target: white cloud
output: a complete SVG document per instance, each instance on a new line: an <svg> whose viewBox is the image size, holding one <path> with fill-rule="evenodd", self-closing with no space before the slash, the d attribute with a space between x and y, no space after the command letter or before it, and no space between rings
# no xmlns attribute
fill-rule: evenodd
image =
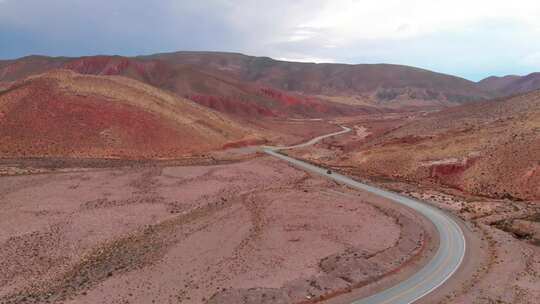
<svg viewBox="0 0 540 304"><path fill-rule="evenodd" d="M337 61L333 58L329 58L311 57L278 57L277 60L293 62L317 63L334 63Z"/></svg>
<svg viewBox="0 0 540 304"><path fill-rule="evenodd" d="M252 54L262 53L273 57L315 62L330 61L356 63L371 62L384 62L414 65L476 79L495 73L521 73L528 68L524 64L529 63L528 69L532 68L533 57L520 61L524 54L540 53L540 1L534 0L509 1L505 0L459 0L449 1L415 0L406 1L396 0L316 0L309 2L301 2L301 7L274 0L271 9L258 11L258 16L269 21L249 30L258 31L261 27L266 28L269 34L257 36L249 46Z"/></svg>
<svg viewBox="0 0 540 304"><path fill-rule="evenodd" d="M540 68L540 52L533 52L535 53L528 54L523 57L519 62L521 65L534 67L536 68Z"/></svg>
<svg viewBox="0 0 540 304"><path fill-rule="evenodd" d="M294 29L290 35L290 36L286 38L286 41L292 42L293 41L301 41L310 39L316 37L318 34L318 29L315 29L307 27L297 27L299 28Z"/></svg>
<svg viewBox="0 0 540 304"><path fill-rule="evenodd" d="M10 41L0 47L0 57L13 57L36 53L62 55L105 53L134 54L181 50L201 50L234 51L257 55L303 61L320 62L372 63L379 62L407 64L465 76L476 79L494 73L523 73L538 68L535 54L540 53L540 0L458 0L448 1L426 0L260 0L217 0L195 1L163 0L132 1L128 0L20 0L14 1L0 0L0 41Z"/></svg>
<svg viewBox="0 0 540 304"><path fill-rule="evenodd" d="M457 0L449 1L415 0L406 1L396 0L359 1L349 0L326 1L313 19L300 25L302 26L326 29L331 34L326 38L330 41L345 42L361 39L404 39L428 34L441 31L458 30L466 30L468 26L483 20L503 19L512 19L517 20L532 27L540 27L540 1L532 0L511 1L503 0Z"/></svg>

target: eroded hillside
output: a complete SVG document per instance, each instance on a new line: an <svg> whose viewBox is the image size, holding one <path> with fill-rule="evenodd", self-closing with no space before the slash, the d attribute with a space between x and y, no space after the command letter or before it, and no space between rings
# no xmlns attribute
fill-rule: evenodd
<svg viewBox="0 0 540 304"><path fill-rule="evenodd" d="M249 136L257 136L244 127L224 116L190 101L128 78L113 76L90 76L62 70L39 75L14 84L0 95L0 136L2 143L0 154L5 157L56 156L101 157L170 157L218 149L227 143L244 140Z"/></svg>

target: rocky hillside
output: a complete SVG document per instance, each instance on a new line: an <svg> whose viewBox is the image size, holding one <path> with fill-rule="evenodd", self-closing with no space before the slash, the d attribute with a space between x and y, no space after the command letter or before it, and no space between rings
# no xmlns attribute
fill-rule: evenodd
<svg viewBox="0 0 540 304"><path fill-rule="evenodd" d="M490 98L491 94L486 92L475 83L461 78L412 67L386 64L362 64L358 65L301 63L280 61L265 57L256 57L233 53L191 52L179 52L136 57L98 56L76 58L32 56L0 63L0 81L14 81L34 74L61 67L85 74L100 75L119 75L135 79L217 109L235 114L273 116L325 117L337 115L374 112L382 108L404 108L452 106L458 104Z"/></svg>
<svg viewBox="0 0 540 304"><path fill-rule="evenodd" d="M531 93L495 101L477 103L449 109L423 117L396 129L370 142L358 151L351 153L349 160L363 170L372 174L417 181L431 181L460 189L470 193L500 198L521 199L540 199L540 92L536 91Z"/></svg>
<svg viewBox="0 0 540 304"><path fill-rule="evenodd" d="M224 53L180 52L176 53L152 55L144 58L159 60L173 64L180 64L192 66L209 73L225 76L248 83L254 83L286 91L319 96L331 100L360 105L367 104L394 106L413 104L449 105L464 102L483 99L491 97L472 82L461 78L412 67L386 64L361 64L357 65L339 64L324 64L289 62L280 61L265 57L253 57L240 54Z"/></svg>
<svg viewBox="0 0 540 304"><path fill-rule="evenodd" d="M484 90L493 92L497 96L507 96L519 94L528 92L540 89L540 73L532 73L525 76L520 76L512 75L501 77L489 77L479 82L479 86Z"/></svg>
<svg viewBox="0 0 540 304"><path fill-rule="evenodd" d="M32 56L23 58L0 65L0 81L16 81L32 75L53 69L60 68L72 70L82 74L95 75L118 75L134 79L194 101L217 110L244 117L261 116L304 117L325 117L349 114L374 112L379 111L371 107L354 107L347 105L333 103L320 98L276 89L266 85L243 80L224 73L218 70L208 71L200 66L188 64L174 58L164 57L139 57L131 58L116 56L99 56L76 58L53 58L38 56Z"/></svg>
<svg viewBox="0 0 540 304"><path fill-rule="evenodd" d="M104 157L147 158L172 157L218 149L228 144L244 140L257 134L226 117L193 102L132 79L116 76L99 76L81 75L72 71L56 70L13 83L7 90L0 93L0 157L38 157L43 156L66 157Z"/></svg>

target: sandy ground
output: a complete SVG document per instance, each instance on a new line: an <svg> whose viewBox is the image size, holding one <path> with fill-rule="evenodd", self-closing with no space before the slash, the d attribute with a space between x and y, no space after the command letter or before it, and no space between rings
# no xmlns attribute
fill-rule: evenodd
<svg viewBox="0 0 540 304"><path fill-rule="evenodd" d="M540 292L540 202L508 199L497 199L473 195L454 188L432 183L422 183L410 180L374 177L351 165L346 161L358 148L367 143L364 130L357 121L346 122L361 133L356 132L329 139L308 149L299 149L288 153L295 157L302 158L358 178L365 181L423 200L449 212L459 219L468 239L467 256L460 271L441 288L423 299L420 303L538 303ZM377 121L370 122L368 130L377 136L403 123L403 118L399 118L394 122L390 119L383 119L379 125ZM348 298L334 299L327 303L347 303Z"/></svg>
<svg viewBox="0 0 540 304"><path fill-rule="evenodd" d="M380 281L385 275L416 267L426 260L433 248L430 227L412 212L392 209L390 203L369 195L355 192L295 169L281 162L266 157L225 165L187 166L143 166L93 169L83 171L0 177L0 303L297 303L314 302Z"/></svg>

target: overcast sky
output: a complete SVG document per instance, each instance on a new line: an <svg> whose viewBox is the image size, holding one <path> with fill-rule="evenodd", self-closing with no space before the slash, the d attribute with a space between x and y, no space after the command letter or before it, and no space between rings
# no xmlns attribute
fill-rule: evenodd
<svg viewBox="0 0 540 304"><path fill-rule="evenodd" d="M184 50L232 51L295 61L361 63L392 63L416 66L477 80L490 75L525 74L540 70L540 0L454 0L450 1L426 0L301 0L293 1L225 0L0 0L0 59L10 59L32 54L75 56L101 54L135 55Z"/></svg>

